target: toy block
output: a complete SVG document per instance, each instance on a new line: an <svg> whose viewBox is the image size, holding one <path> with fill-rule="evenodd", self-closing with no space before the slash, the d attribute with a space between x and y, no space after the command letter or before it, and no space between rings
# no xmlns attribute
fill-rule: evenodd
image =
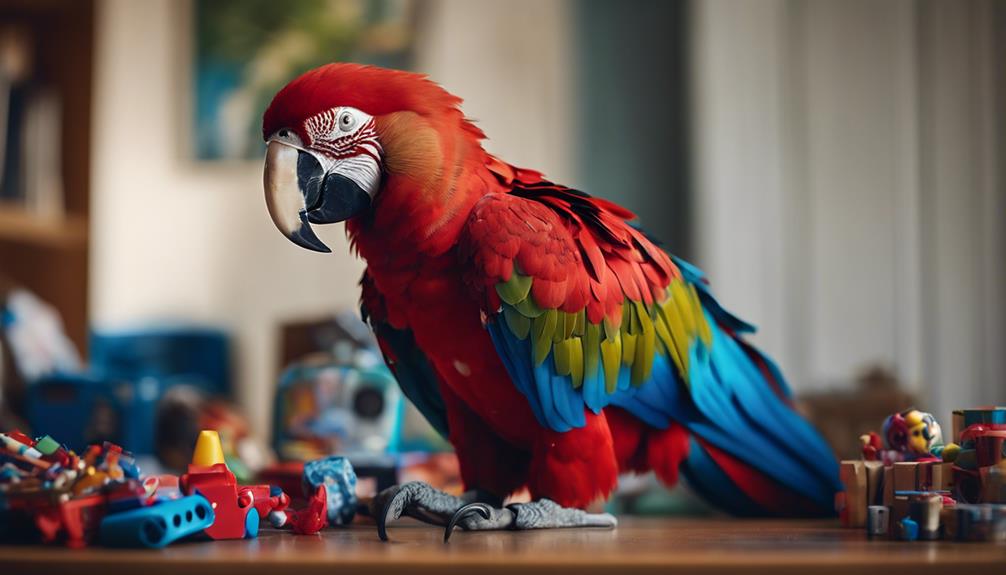
<svg viewBox="0 0 1006 575"><path fill-rule="evenodd" d="M916 473L915 490L928 491L937 490L942 482L942 468L935 462L918 462L916 468Z"/></svg>
<svg viewBox="0 0 1006 575"><path fill-rule="evenodd" d="M917 469L919 464L915 462L898 462L894 464L894 491L913 491L917 490Z"/></svg>
<svg viewBox="0 0 1006 575"><path fill-rule="evenodd" d="M302 475L302 489L305 497L312 497L317 491L318 487L325 486L327 501L326 506L328 521L332 526L343 526L351 523L356 512L357 502L356 489L357 477L349 460L343 457L334 456L305 463Z"/></svg>
<svg viewBox="0 0 1006 575"><path fill-rule="evenodd" d="M240 502L236 479L223 462L206 467L191 464L188 473L182 476L181 481L182 491L187 495L201 495L209 501L216 514L215 521L204 531L211 539L239 539L246 536L245 524L251 501Z"/></svg>
<svg viewBox="0 0 1006 575"><path fill-rule="evenodd" d="M951 462L942 462L934 464L940 466L940 484L937 490L945 490L952 491L954 486L953 479L954 479L953 468L954 464Z"/></svg>
<svg viewBox="0 0 1006 575"><path fill-rule="evenodd" d="M909 500L907 496L895 496L891 509L892 515L892 520L899 521L908 517L910 513Z"/></svg>
<svg viewBox="0 0 1006 575"><path fill-rule="evenodd" d="M988 506L992 509L989 510L989 518L990 522L988 536L988 541L1002 542L1006 541L1006 504L994 504Z"/></svg>
<svg viewBox="0 0 1006 575"><path fill-rule="evenodd" d="M204 531L206 535L215 540L243 538L252 533L257 534L259 513L252 506L255 496L240 497L236 479L224 461L220 440L216 431L202 430L199 435L191 463L188 468L188 472L180 478L181 491L187 495L200 495L206 498L214 511L215 519ZM248 527L254 522L252 532Z"/></svg>
<svg viewBox="0 0 1006 575"><path fill-rule="evenodd" d="M1006 424L1006 407L987 406L987 407L974 408L961 410L963 418L962 427L962 431L971 425L980 424Z"/></svg>
<svg viewBox="0 0 1006 575"><path fill-rule="evenodd" d="M215 514L208 500L199 494L107 516L101 521L100 532L101 542L106 545L118 547L134 547L161 548L173 542L208 528L214 523Z"/></svg>
<svg viewBox="0 0 1006 575"><path fill-rule="evenodd" d="M892 507L894 503L894 469L893 465L884 467L883 474L884 479L882 489L882 504L888 507Z"/></svg>
<svg viewBox="0 0 1006 575"><path fill-rule="evenodd" d="M943 528L943 535L945 539L950 540L957 538L957 520L958 514L957 507L953 505L949 505L943 507L940 511L940 522Z"/></svg>
<svg viewBox="0 0 1006 575"><path fill-rule="evenodd" d="M895 493L899 491L916 491L916 477L918 464L914 462L896 462L893 468L893 489ZM909 514L909 505L907 497L896 496L892 493L892 519L899 522Z"/></svg>
<svg viewBox="0 0 1006 575"><path fill-rule="evenodd" d="M942 496L938 495L916 495L909 498L909 515L918 525L918 534L920 539L927 540L931 540L938 539L940 535L940 511L942 508Z"/></svg>
<svg viewBox="0 0 1006 575"><path fill-rule="evenodd" d="M57 451L60 447L60 444L51 437L47 435L37 440L35 447L42 455L51 455Z"/></svg>
<svg viewBox="0 0 1006 575"><path fill-rule="evenodd" d="M987 529L986 529L990 514L986 507L982 505L965 504L956 506L956 520L955 539L959 541L980 541L985 539Z"/></svg>
<svg viewBox="0 0 1006 575"><path fill-rule="evenodd" d="M884 464L880 461L864 461L867 483L867 505L881 505L883 502L884 476Z"/></svg>
<svg viewBox="0 0 1006 575"><path fill-rule="evenodd" d="M986 503L999 504L1006 503L1006 460L1002 460L998 464L980 468L979 472L981 480L981 502Z"/></svg>
<svg viewBox="0 0 1006 575"><path fill-rule="evenodd" d="M840 478L845 490L844 504L840 510L840 518L843 526L863 528L866 524L867 510L867 481L866 468L863 461L859 460L841 461L840 470Z"/></svg>
<svg viewBox="0 0 1006 575"><path fill-rule="evenodd" d="M918 539L919 531L919 527L917 523L909 517L905 517L898 522L898 538L905 541L914 541Z"/></svg>
<svg viewBox="0 0 1006 575"><path fill-rule="evenodd" d="M208 500L216 516L211 526L204 529L205 534L212 539L227 539L254 538L258 534L260 519L275 511L283 511L290 503L289 497L278 489L272 489L269 485L238 486L234 473L228 468L224 459L217 431L204 430L200 434L188 472L180 478L179 483L182 492L188 495L201 495Z"/></svg>
<svg viewBox="0 0 1006 575"><path fill-rule="evenodd" d="M889 530L890 508L880 505L870 505L868 508L867 531L868 536L873 537L879 537L886 536Z"/></svg>
<svg viewBox="0 0 1006 575"><path fill-rule="evenodd" d="M952 413L952 441L956 443L960 442L961 433L965 427L964 423L965 419L963 410L954 410Z"/></svg>
<svg viewBox="0 0 1006 575"><path fill-rule="evenodd" d="M312 535L319 531L329 523L327 509L329 499L327 494L325 484L318 487L314 495L309 499L307 507L301 510L297 510L291 511L289 521L293 532L297 534Z"/></svg>

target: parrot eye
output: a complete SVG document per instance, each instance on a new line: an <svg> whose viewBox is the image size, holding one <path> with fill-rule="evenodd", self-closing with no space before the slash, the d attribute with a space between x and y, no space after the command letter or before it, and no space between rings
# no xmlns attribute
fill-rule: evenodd
<svg viewBox="0 0 1006 575"><path fill-rule="evenodd" d="M344 111L339 117L338 122L339 129L344 132L349 132L355 127L356 123L356 119L352 113L348 111Z"/></svg>

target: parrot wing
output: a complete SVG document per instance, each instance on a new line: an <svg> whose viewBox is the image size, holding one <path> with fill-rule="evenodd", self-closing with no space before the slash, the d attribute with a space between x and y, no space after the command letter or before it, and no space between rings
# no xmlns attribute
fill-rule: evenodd
<svg viewBox="0 0 1006 575"><path fill-rule="evenodd" d="M405 395L442 437L448 438L448 425L445 405L439 390L439 380L430 362L416 343L412 331L408 329L400 329L393 326L387 320L382 298L367 274L361 280L362 295L361 300L361 314L364 320L370 323L385 360Z"/></svg>
<svg viewBox="0 0 1006 575"><path fill-rule="evenodd" d="M751 489L762 489L759 501L778 501L794 491L819 512L831 509L838 482L837 464L825 441L789 404L789 392L777 367L738 336L754 329L718 306L698 269L661 251L643 232L626 222L635 215L610 202L542 180L535 172L520 171L498 161L489 167L511 191L482 197L469 218L459 248L469 285L482 297L487 328L513 382L526 397L539 423L559 432L585 426L585 408L597 413L609 405L620 406L651 426L663 429L676 420L693 432L693 448L706 459L694 465L704 479L715 473L735 484L754 484L745 477L753 469L772 479Z"/></svg>

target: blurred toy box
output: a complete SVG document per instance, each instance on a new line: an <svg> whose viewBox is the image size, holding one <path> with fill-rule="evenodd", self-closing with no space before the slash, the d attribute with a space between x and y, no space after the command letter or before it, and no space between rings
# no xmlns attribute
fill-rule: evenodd
<svg viewBox="0 0 1006 575"><path fill-rule="evenodd" d="M95 332L90 341L91 355L88 369L77 372L55 371L28 382L26 410L29 425L36 429L45 429L57 436L69 438L72 447L79 448L98 441L111 441L136 454L154 454L159 414L165 399L172 390L181 387L191 388L207 396L226 396L230 390L229 338L222 331L204 328L178 327L120 332Z"/></svg>

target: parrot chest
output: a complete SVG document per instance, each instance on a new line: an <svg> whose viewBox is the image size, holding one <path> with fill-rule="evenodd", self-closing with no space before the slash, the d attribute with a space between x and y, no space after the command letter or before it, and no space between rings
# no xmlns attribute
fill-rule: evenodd
<svg viewBox="0 0 1006 575"><path fill-rule="evenodd" d="M453 262L428 261L408 269L390 270L371 267L367 270L385 299L389 319L399 328L405 327L412 331L416 342L441 378L440 385L446 387L500 436L516 446L530 446L538 427L527 401L512 383L486 329L482 324L480 306L463 282L461 272Z"/></svg>

